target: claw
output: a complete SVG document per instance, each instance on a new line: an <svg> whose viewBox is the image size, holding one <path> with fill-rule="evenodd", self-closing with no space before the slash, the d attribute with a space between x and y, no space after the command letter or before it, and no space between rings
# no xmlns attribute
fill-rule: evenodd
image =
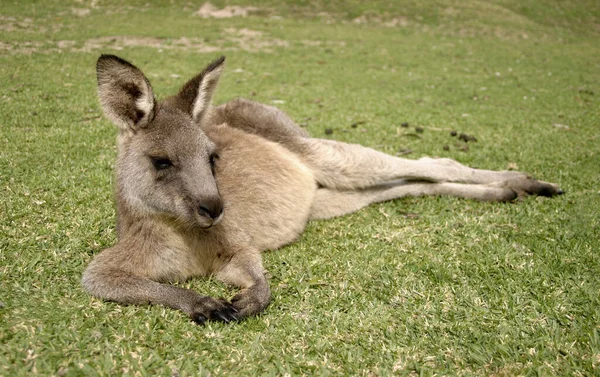
<svg viewBox="0 0 600 377"><path fill-rule="evenodd" d="M229 312L218 312L217 315L220 320L226 323L232 322L233 321L237 321L238 318L233 313Z"/></svg>
<svg viewBox="0 0 600 377"><path fill-rule="evenodd" d="M192 317L192 319L196 324L200 325L204 325L206 321L206 317L200 313L195 313Z"/></svg>
<svg viewBox="0 0 600 377"><path fill-rule="evenodd" d="M233 321L237 321L238 319L238 315L237 317L238 310L232 307L230 311L228 312L229 318Z"/></svg>
<svg viewBox="0 0 600 377"><path fill-rule="evenodd" d="M229 321L237 321L238 319L237 315L238 311L237 309L230 304L223 310L222 314L226 316L227 317Z"/></svg>
<svg viewBox="0 0 600 377"><path fill-rule="evenodd" d="M223 322L227 323L238 320L236 313L239 311L228 301L224 299L219 299L223 307L216 310L211 314L211 319L215 320L219 320Z"/></svg>
<svg viewBox="0 0 600 377"><path fill-rule="evenodd" d="M230 322L230 319L223 313L219 312L215 312L212 317L213 317L213 319L219 320L226 323ZM214 318L215 317L217 318Z"/></svg>

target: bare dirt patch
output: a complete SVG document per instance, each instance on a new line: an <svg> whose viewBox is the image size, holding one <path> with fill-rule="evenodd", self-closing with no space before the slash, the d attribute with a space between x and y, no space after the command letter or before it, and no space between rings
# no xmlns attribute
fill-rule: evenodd
<svg viewBox="0 0 600 377"><path fill-rule="evenodd" d="M10 51L12 49L12 45L9 44L4 42L0 41L0 51Z"/></svg>
<svg viewBox="0 0 600 377"><path fill-rule="evenodd" d="M221 9L218 8L209 2L206 2L193 14L205 18L223 18L242 17L246 17L250 14L259 11L259 8L253 7L231 6L227 6Z"/></svg>
<svg viewBox="0 0 600 377"><path fill-rule="evenodd" d="M232 28L226 28L222 34L222 38L211 40L210 44L201 38L190 37L170 38L164 38L141 36L107 36L89 39L82 42L71 40L67 40L36 42L31 41L7 42L0 43L0 51L8 51L13 54L30 54L34 52L44 53L81 52L93 52L106 49L119 50L132 47L146 47L160 50L176 50L193 51L201 53L209 53L219 51L236 51L241 50L251 52L263 52L272 53L275 49L289 47L289 41L273 38L260 31L244 28L240 29ZM313 45L312 41L301 41L305 46Z"/></svg>
<svg viewBox="0 0 600 377"><path fill-rule="evenodd" d="M13 43L0 42L0 51L8 51L12 54L23 54L28 55L40 51L44 45L44 42L34 41L23 41L25 42Z"/></svg>
<svg viewBox="0 0 600 377"><path fill-rule="evenodd" d="M41 34L49 32L56 32L62 29L63 25L57 22L47 23L49 22L40 22L28 17L19 19L15 17L5 16L0 15L0 31L5 32L14 32L30 34Z"/></svg>
<svg viewBox="0 0 600 377"><path fill-rule="evenodd" d="M90 52L105 48L110 48L118 50L121 50L126 47L142 47L165 48L165 44L166 40L154 37L123 36L110 36L106 37L101 37L89 39L85 41L82 47L72 49L75 51Z"/></svg>
<svg viewBox="0 0 600 377"><path fill-rule="evenodd" d="M60 49L64 49L73 48L76 44L76 42L71 40L62 40L57 42L57 47Z"/></svg>
<svg viewBox="0 0 600 377"><path fill-rule="evenodd" d="M0 15L0 31L7 32L39 33L47 32L47 28L36 24L32 18L28 18L18 19L14 17L8 17Z"/></svg>
<svg viewBox="0 0 600 377"><path fill-rule="evenodd" d="M228 34L227 38L228 40L237 44L241 50L253 52L273 52L272 48L281 47L288 47L289 43L284 40L269 38L265 37L262 32L245 28L241 29L228 28L223 31Z"/></svg>
<svg viewBox="0 0 600 377"><path fill-rule="evenodd" d="M386 27L405 27L409 25L409 20L405 17L400 16L390 17L388 14L383 17L378 15L362 15L352 20L353 23L358 24L373 24L382 25Z"/></svg>
<svg viewBox="0 0 600 377"><path fill-rule="evenodd" d="M90 15L91 13L91 9L87 8L71 8L71 11L73 15L80 17L85 17Z"/></svg>

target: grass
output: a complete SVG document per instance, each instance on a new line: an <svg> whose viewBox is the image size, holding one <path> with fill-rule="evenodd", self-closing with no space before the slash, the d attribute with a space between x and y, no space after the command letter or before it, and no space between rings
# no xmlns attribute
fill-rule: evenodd
<svg viewBox="0 0 600 377"><path fill-rule="evenodd" d="M490 1L368 2L333 1L255 2L240 0L234 4L261 8L247 18L203 19L192 15L201 6L182 2L97 2L3 2L0 6L0 186L0 376L59 375L494 375L600 375L600 103L599 27L600 13L597 2ZM568 194L555 199L529 198L519 203L493 204L446 198L405 199L373 206L344 218L311 223L297 243L264 255L270 275L274 302L261 316L236 324L211 323L199 328L178 312L159 307L122 306L90 298L79 286L80 274L93 255L115 242L112 194L115 128L102 117L96 97L94 63L101 52L117 53L144 69L159 95L171 93L222 51L229 63L217 95L217 103L240 95L268 103L275 101L314 136L361 143L396 155L410 148L410 157L433 156L453 158L473 166L502 170L512 165L541 179L559 183ZM193 280L184 285L212 295L231 296L233 290L213 280ZM478 142L464 145L449 135L451 129L477 136ZM128 36L127 42L98 38ZM181 45L184 36L193 44Z"/></svg>

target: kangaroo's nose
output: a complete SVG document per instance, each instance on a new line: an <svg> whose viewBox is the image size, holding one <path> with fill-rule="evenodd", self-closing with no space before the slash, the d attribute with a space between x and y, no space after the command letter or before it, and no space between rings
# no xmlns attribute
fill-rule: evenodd
<svg viewBox="0 0 600 377"><path fill-rule="evenodd" d="M223 210L223 205L221 199L215 199L211 200L206 200L198 206L198 211L199 215L213 219L213 220L217 218L222 214Z"/></svg>

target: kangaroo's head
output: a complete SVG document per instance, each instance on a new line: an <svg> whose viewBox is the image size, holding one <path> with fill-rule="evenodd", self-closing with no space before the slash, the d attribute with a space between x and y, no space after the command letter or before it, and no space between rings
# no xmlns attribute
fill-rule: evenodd
<svg viewBox="0 0 600 377"><path fill-rule="evenodd" d="M140 70L121 58L111 55L102 55L97 62L97 72L99 96L105 114L118 128L117 199L129 212L138 216L166 216L186 224L207 228L219 222L222 217L223 205L214 176L214 167L218 152L213 142L206 136L201 127L210 109L212 96L224 65L224 56L211 64L205 70L185 84L177 95L160 102L156 101L150 83Z"/></svg>

